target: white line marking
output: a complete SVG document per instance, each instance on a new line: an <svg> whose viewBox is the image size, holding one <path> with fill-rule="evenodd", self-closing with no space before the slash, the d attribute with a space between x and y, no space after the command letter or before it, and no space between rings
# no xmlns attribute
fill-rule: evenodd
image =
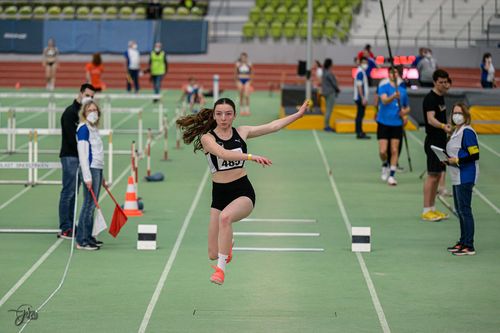
<svg viewBox="0 0 500 333"><path fill-rule="evenodd" d="M60 229L11 229L5 228L7 229L0 229L0 233L56 233L60 232Z"/></svg>
<svg viewBox="0 0 500 333"><path fill-rule="evenodd" d="M2 298L0 301L0 308L16 291L31 275L48 257L58 246L62 243L63 239L58 239L55 243L51 245L51 246L38 260L18 281Z"/></svg>
<svg viewBox="0 0 500 333"><path fill-rule="evenodd" d="M324 248L280 248L248 247L235 247L234 246L233 251L245 251L266 252L324 252Z"/></svg>
<svg viewBox="0 0 500 333"><path fill-rule="evenodd" d="M478 194L478 196L498 214L500 214L500 208L498 207L494 204L483 194L477 189L477 185L473 188L473 192L477 194ZM424 144L421 140L412 133L411 132L407 132L411 137L421 145L423 146ZM480 143L481 146L484 146L484 144ZM492 150L493 153L497 153L496 152Z"/></svg>
<svg viewBox="0 0 500 333"><path fill-rule="evenodd" d="M281 222L285 223L289 222L294 223L315 223L318 221L314 219L282 219L254 218L247 218L240 221L243 222L274 222L281 223Z"/></svg>
<svg viewBox="0 0 500 333"><path fill-rule="evenodd" d="M198 187L198 189L187 215L186 216L171 253L165 266L149 304L145 313L142 321L138 331L139 333L143 333L145 332L159 297L160 293L164 286L169 273L171 269L190 221L195 209L197 206L203 190L207 182L209 174L209 170L207 169Z"/></svg>
<svg viewBox="0 0 500 333"><path fill-rule="evenodd" d="M480 141L479 144L480 147L482 147L486 148L486 150L490 151L490 152L498 157L500 157L500 153L496 151L492 148L485 144L484 142Z"/></svg>
<svg viewBox="0 0 500 333"><path fill-rule="evenodd" d="M377 313L381 327L384 333L390 333L390 329L376 291L368 270L365 263L362 255L358 252L355 252L369 291L372 299L373 304ZM351 231L352 227L347 214L346 210L339 192L332 174L330 174L331 169L329 165L322 146L317 134L316 130L313 130L313 134L324 164L327 175L334 193L349 236L351 238Z"/></svg>
<svg viewBox="0 0 500 333"><path fill-rule="evenodd" d="M273 237L319 237L321 233L305 233L285 232L234 232L233 235L238 236L254 236Z"/></svg>

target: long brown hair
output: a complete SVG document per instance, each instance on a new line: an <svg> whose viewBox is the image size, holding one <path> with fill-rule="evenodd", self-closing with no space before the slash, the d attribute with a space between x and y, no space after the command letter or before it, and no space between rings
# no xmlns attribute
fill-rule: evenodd
<svg viewBox="0 0 500 333"><path fill-rule="evenodd" d="M194 143L194 152L202 149L201 136L216 128L217 124L214 118L214 111L217 105L224 104L228 104L233 108L233 112L235 112L235 104L230 98L221 98L215 102L213 109L205 108L201 109L198 113L182 117L177 120L176 123L183 132L183 139L184 143L189 144Z"/></svg>
<svg viewBox="0 0 500 333"><path fill-rule="evenodd" d="M454 104L452 110L452 116L453 114L453 109L454 111L455 107L459 107L462 110L464 118L464 125L470 125L471 123L471 115L468 105L463 102L458 102ZM456 125L453 121L453 119L451 119L451 121L452 125L456 126Z"/></svg>
<svg viewBox="0 0 500 333"><path fill-rule="evenodd" d="M95 64L93 65L98 66L102 64L102 59L100 53L95 53L94 55L93 53L92 60L92 64Z"/></svg>

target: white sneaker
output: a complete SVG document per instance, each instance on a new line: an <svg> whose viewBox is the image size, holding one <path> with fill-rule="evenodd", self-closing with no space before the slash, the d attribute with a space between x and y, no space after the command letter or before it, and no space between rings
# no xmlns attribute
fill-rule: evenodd
<svg viewBox="0 0 500 333"><path fill-rule="evenodd" d="M382 167L381 176L381 180L385 182L386 181L388 180L389 174L389 168L387 167Z"/></svg>
<svg viewBox="0 0 500 333"><path fill-rule="evenodd" d="M388 177L387 181L388 185L392 186L396 186L397 184L397 182L395 178L391 176L389 177Z"/></svg>

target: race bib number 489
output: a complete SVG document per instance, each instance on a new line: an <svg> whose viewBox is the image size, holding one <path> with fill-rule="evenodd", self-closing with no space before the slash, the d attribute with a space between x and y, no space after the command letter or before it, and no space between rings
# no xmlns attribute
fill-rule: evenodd
<svg viewBox="0 0 500 333"><path fill-rule="evenodd" d="M217 157L218 166L218 170L227 170L240 167L243 165L243 161L228 161L218 158ZM235 148L237 149L232 149L232 151L242 152L242 149L240 148Z"/></svg>

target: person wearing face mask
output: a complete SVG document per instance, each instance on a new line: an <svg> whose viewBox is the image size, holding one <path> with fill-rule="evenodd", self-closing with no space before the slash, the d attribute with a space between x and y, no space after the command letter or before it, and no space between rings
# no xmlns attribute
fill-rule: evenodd
<svg viewBox="0 0 500 333"><path fill-rule="evenodd" d="M370 139L370 137L363 132L362 127L362 122L365 114L366 106L368 102L369 93L368 82L368 76L366 72L368 68L368 58L362 57L360 61L356 74L354 82L354 94L353 98L357 106L357 113L355 121L355 127L356 135L357 139Z"/></svg>
<svg viewBox="0 0 500 333"><path fill-rule="evenodd" d="M321 87L321 93L324 97L326 102L326 107L324 119L324 131L329 132L333 132L333 130L330 126L330 120L333 110L336 98L340 91L336 77L333 72L333 64L332 59L326 58L323 65L323 73Z"/></svg>
<svg viewBox="0 0 500 333"><path fill-rule="evenodd" d="M128 48L124 55L126 59L127 86L127 92L130 92L132 88L132 84L134 85L135 93L138 93L139 89L140 89L139 84L140 60L140 52L138 51L138 47L136 42L132 40L128 44Z"/></svg>
<svg viewBox="0 0 500 333"><path fill-rule="evenodd" d="M91 189L98 199L103 176L104 158L103 143L98 131L99 121L101 114L99 106L93 101L83 105L79 114L80 122L76 132L79 162L84 184L83 195L84 199L80 213L78 232L76 236L76 248L82 250L99 250L100 244L92 237L93 221L93 213L95 208L95 204L91 192Z"/></svg>
<svg viewBox="0 0 500 333"><path fill-rule="evenodd" d="M162 81L164 76L168 71L168 66L166 53L162 49L162 44L159 42L155 42L154 50L150 53L149 66L147 72L149 72L151 76L152 81L155 94L160 94L161 86ZM154 101L155 102L159 101L156 98Z"/></svg>
<svg viewBox="0 0 500 333"><path fill-rule="evenodd" d="M83 105L91 101L95 93L95 88L90 84L86 83L81 85L79 93L77 97L70 106L67 107L63 113L60 120L62 133L61 140L61 147L59 156L62 164L62 186L59 203L59 228L61 231L57 236L66 239L71 239L73 236L73 225L75 197L76 177L79 165L76 136L76 132L79 121L79 111Z"/></svg>
<svg viewBox="0 0 500 333"><path fill-rule="evenodd" d="M437 68L437 64L435 59L433 58L431 50L427 48L423 54L423 58L419 61L417 65L417 69L419 74L419 82L421 87L434 87L433 78L432 76Z"/></svg>
<svg viewBox="0 0 500 333"><path fill-rule="evenodd" d="M471 126L471 116L468 107L463 103L460 102L455 104L452 110L452 124L455 128L446 146L446 150L448 157L449 173L453 187L454 206L458 216L460 224L460 238L456 244L448 248L448 251L457 256L475 255L474 240L474 219L471 208L473 187L477 183L479 172L479 148L477 134Z"/></svg>
<svg viewBox="0 0 500 333"><path fill-rule="evenodd" d="M492 62L492 58L491 53L485 53L483 56L483 60L480 66L481 72L481 86L484 88L489 89L494 88L496 87L495 76L495 69Z"/></svg>

